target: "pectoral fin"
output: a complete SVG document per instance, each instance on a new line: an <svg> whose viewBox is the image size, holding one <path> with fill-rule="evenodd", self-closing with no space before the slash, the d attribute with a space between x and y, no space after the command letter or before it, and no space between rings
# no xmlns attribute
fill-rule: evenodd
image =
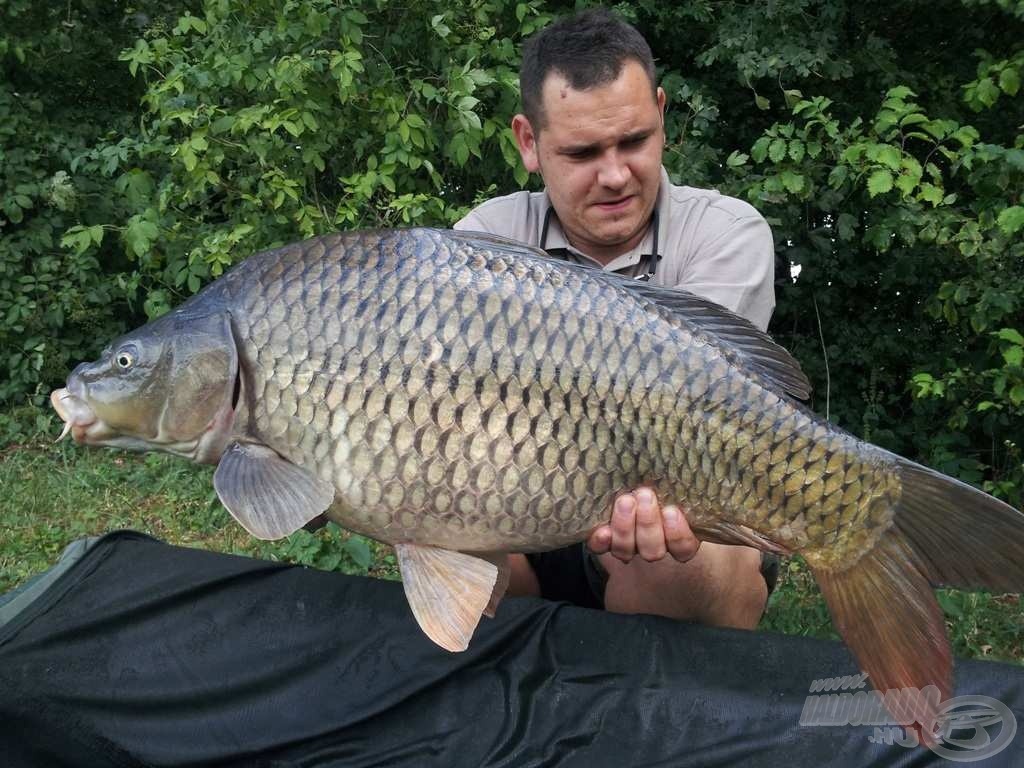
<svg viewBox="0 0 1024 768"><path fill-rule="evenodd" d="M214 486L223 504L235 519L253 535L262 540L280 539L301 528L326 510L334 499L334 490L331 485L320 480L307 470L288 461L264 445L232 443L224 452L214 476Z"/></svg>
<svg viewBox="0 0 1024 768"><path fill-rule="evenodd" d="M490 606L495 588L499 581L499 568L493 563L476 556L435 547L409 544L396 544L395 548L406 596L415 617L421 628L430 639L446 650L456 652L465 650L481 616Z"/></svg>

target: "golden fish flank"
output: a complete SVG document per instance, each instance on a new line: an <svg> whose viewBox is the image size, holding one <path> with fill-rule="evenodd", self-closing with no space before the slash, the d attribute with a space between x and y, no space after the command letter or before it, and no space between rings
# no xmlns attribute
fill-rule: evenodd
<svg viewBox="0 0 1024 768"><path fill-rule="evenodd" d="M854 438L802 408L810 387L794 359L746 321L695 296L548 259L540 252L495 238L427 229L337 234L254 255L170 314L114 342L99 362L79 367L51 399L77 441L167 451L218 465L214 484L227 509L256 536L283 536L323 513L358 532L395 544L413 612L427 634L451 650L464 648L482 612L492 611L508 577L500 552L541 550L584 539L606 516L615 492L650 483L662 498L685 504L693 530L706 539L803 554L815 572L840 631L875 684L882 689L934 684L949 693L951 660L931 583L1019 591L1024 587L1024 526L1021 513L978 491ZM110 363L118 350L129 346L139 359L128 371ZM189 402L192 383L223 395ZM201 434L180 434L192 423L208 425Z"/></svg>

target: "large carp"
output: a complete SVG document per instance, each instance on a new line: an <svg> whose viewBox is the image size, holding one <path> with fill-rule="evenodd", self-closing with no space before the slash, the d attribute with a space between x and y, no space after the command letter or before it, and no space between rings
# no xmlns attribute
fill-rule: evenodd
<svg viewBox="0 0 1024 768"><path fill-rule="evenodd" d="M810 386L795 360L747 321L702 298L546 258L542 252L493 237L425 229L329 235L254 255L167 315L113 342L97 362L80 365L51 400L77 442L168 452L216 465L215 488L228 511L256 537L283 538L323 513L349 529L395 545L409 602L424 632L448 650L464 649L482 613L492 610L508 579L503 552L546 550L583 539L606 519L613 496L624 488L651 484L660 497L685 504L691 528L703 539L803 555L819 582L840 632L879 691L935 684L946 699L951 689L951 655L932 585L1024 591L1024 514L971 487L852 437L788 397L807 398Z"/></svg>

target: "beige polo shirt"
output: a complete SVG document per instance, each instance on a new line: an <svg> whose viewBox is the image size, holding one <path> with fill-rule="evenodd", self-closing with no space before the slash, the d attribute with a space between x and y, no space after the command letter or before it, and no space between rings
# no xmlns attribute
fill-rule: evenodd
<svg viewBox="0 0 1024 768"><path fill-rule="evenodd" d="M745 317L762 330L766 329L775 305L774 288L774 243L769 225L752 206L738 199L722 195L715 191L671 184L663 167L657 205L659 213L657 252L660 256L651 284L682 288L714 301ZM534 246L540 246L544 221L550 202L546 192L534 193L523 191L485 201L453 226L458 230L483 232L503 236ZM643 256L652 254L653 232L650 228L643 241L634 249L616 258L602 268L627 274L644 271ZM544 248L550 250L563 249L578 260L600 267L600 263L569 245L556 217L552 214Z"/></svg>

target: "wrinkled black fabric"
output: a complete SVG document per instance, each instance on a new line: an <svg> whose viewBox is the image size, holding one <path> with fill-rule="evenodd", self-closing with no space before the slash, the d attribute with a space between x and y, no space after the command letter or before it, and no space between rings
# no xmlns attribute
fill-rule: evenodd
<svg viewBox="0 0 1024 768"><path fill-rule="evenodd" d="M483 620L467 653L450 654L432 645L415 626L400 585L170 546L125 531L105 538L0 633L0 763L7 768L26 766L247 766L586 766L951 765L926 750L871 744L869 727L800 727L799 718L811 679L855 673L855 667L841 644L780 635L711 629L650 617L619 616L533 599L506 599L494 620ZM957 692L990 695L1008 704L1024 727L1024 670L1010 665L960 661ZM1023 735L985 765L1024 765Z"/></svg>

